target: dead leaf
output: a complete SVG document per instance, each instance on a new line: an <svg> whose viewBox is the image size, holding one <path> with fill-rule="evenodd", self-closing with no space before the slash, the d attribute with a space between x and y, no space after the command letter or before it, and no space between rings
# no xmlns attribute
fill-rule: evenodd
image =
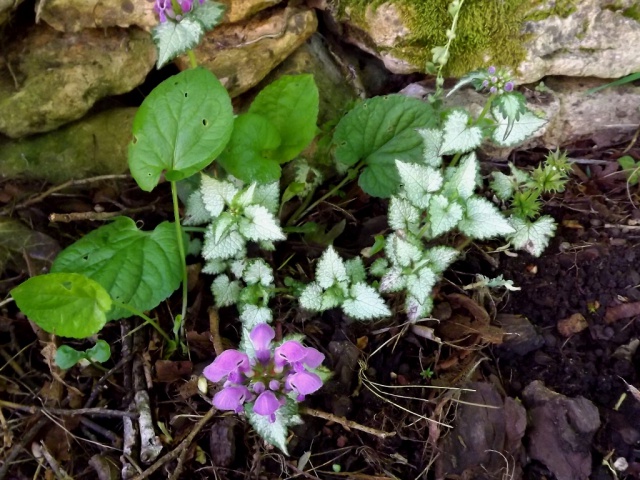
<svg viewBox="0 0 640 480"><path fill-rule="evenodd" d="M193 370L193 364L189 361L181 361L157 360L155 363L155 368L156 380L161 383L170 383L183 378L190 376Z"/></svg>
<svg viewBox="0 0 640 480"><path fill-rule="evenodd" d="M33 276L48 270L60 249L58 242L52 238L40 232L34 231L19 221L8 218L0 218L0 272L9 266L18 271L27 271Z"/></svg>
<svg viewBox="0 0 640 480"><path fill-rule="evenodd" d="M617 305L607 308L604 318L605 322L609 324L621 319L632 317L640 314L640 302L631 302L633 303L628 303Z"/></svg>
<svg viewBox="0 0 640 480"><path fill-rule="evenodd" d="M557 330L563 337L567 338L584 330L588 327L588 323L585 318L581 313L574 313L569 317L562 319L557 322Z"/></svg>
<svg viewBox="0 0 640 480"><path fill-rule="evenodd" d="M625 381L622 377L618 377L626 384L627 388L633 397L639 402L640 402L640 390L634 386Z"/></svg>
<svg viewBox="0 0 640 480"><path fill-rule="evenodd" d="M367 336L361 336L363 337L359 337L356 341L356 345L359 350L365 350L368 344L368 340L369 340Z"/></svg>

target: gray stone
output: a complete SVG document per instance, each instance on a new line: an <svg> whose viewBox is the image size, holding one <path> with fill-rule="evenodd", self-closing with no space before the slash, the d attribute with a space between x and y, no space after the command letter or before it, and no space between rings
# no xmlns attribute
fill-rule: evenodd
<svg viewBox="0 0 640 480"><path fill-rule="evenodd" d="M511 67L516 73L518 83L530 83L549 75L612 78L620 77L640 70L640 57L632 46L640 44L640 23L637 18L637 3L633 0L621 0L612 5L611 0L585 0L578 2L568 2L528 0L528 2L499 2L464 4L460 14L457 35L452 44L452 55L444 72L450 76L460 76L469 71L492 64ZM329 4L323 5L341 26L344 39L381 58L393 73L410 73L424 70L432 48L446 43L445 31L451 26L451 17L440 7L441 3L418 0L393 0L379 4L354 0L343 0L338 8Z"/></svg>
<svg viewBox="0 0 640 480"><path fill-rule="evenodd" d="M583 397L569 398L546 388L542 382L534 381L526 387L523 393L523 399L528 412L530 428L528 435L528 452L530 457L544 463L559 480L585 480L589 478L592 467L590 445L594 434L600 426L600 420L598 410L594 404Z"/></svg>
<svg viewBox="0 0 640 480"><path fill-rule="evenodd" d="M474 382L464 386L470 389L461 396L462 403L458 405L452 428L438 445L441 453L436 460L436 478L484 478L488 472L488 478L520 478L522 471L521 467L525 460L522 442L527 424L527 418L525 410L520 403L509 397L503 399L494 386L489 383Z"/></svg>
<svg viewBox="0 0 640 480"><path fill-rule="evenodd" d="M317 19L313 10L307 9L283 8L260 13L245 22L219 26L207 34L201 43L194 51L198 64L212 71L227 89L233 98L255 86L261 81L277 66L299 47L317 30ZM190 68L187 57L179 57L176 62L181 69Z"/></svg>
<svg viewBox="0 0 640 480"><path fill-rule="evenodd" d="M4 179L17 178L42 180L52 183L61 183L69 180L99 175L126 173L128 167L127 154L135 108L124 108L106 111L77 122L55 131L19 140L0 140L0 177Z"/></svg>
<svg viewBox="0 0 640 480"><path fill-rule="evenodd" d="M83 116L101 98L128 92L143 82L156 61L156 49L148 33L138 29L84 30L76 34L62 34L43 24L32 28L26 36L9 46L7 56L0 60L0 132L12 138L49 131Z"/></svg>

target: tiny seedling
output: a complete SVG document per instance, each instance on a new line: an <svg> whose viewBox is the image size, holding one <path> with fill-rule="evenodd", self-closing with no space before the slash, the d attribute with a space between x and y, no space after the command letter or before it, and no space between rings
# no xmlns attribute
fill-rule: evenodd
<svg viewBox="0 0 640 480"><path fill-rule="evenodd" d="M109 344L103 340L98 340L94 346L84 351L79 351L67 345L63 345L57 348L55 359L56 365L62 369L67 369L71 368L80 362L85 361L98 364L103 363L109 360L111 356L111 352Z"/></svg>

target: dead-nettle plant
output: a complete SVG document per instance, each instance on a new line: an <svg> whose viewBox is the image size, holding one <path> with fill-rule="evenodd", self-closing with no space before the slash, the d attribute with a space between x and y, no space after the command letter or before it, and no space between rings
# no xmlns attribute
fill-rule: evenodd
<svg viewBox="0 0 640 480"><path fill-rule="evenodd" d="M491 67L487 70L474 72L463 78L453 91L468 83L490 92L486 104L476 119L463 108L454 108L442 113L442 122L424 121L422 128L411 128L425 107L391 96L384 101L373 99L358 106L338 123L335 135L337 160L362 171L360 181L362 188L373 195L390 196L388 220L393 232L386 237L383 255L370 265L369 274L380 278L377 291L367 283L362 261L356 258L345 262L329 247L317 264L316 279L303 290L299 301L304 308L318 312L340 306L347 315L363 320L386 316L391 313L379 294L403 292L405 296L405 312L412 322L428 315L432 308L432 289L460 252L446 244L446 234L456 229L470 240L503 237L515 247L537 256L541 254L555 231L555 223L550 216L539 217L542 194L562 190L567 177L568 166L565 157L557 153L551 154L543 164L529 174L511 165L511 175L494 172L492 185L498 199L508 203L506 210L500 210L496 204L476 192L480 184L478 160L474 151L487 139L502 148L521 144L547 122L526 107L525 97L515 91L506 71ZM395 127L388 130L384 119L394 116L397 104L404 104L404 111L412 109L410 120L398 113ZM418 157L414 148L416 135L421 138Z"/></svg>
<svg viewBox="0 0 640 480"><path fill-rule="evenodd" d="M317 135L318 91L312 75L284 76L261 91L245 113L234 116L228 92L209 70L194 67L165 80L148 95L135 116L129 154L130 172L142 190L152 191L163 178L171 184L174 221L161 223L152 231L140 231L132 219L122 217L88 234L57 256L50 274L30 279L10 292L21 310L44 330L60 336L85 338L98 334L107 322L136 314L161 332L171 352L179 346L187 304L185 235L178 206L178 181L197 177L198 187L188 196L185 225L204 225L201 253L205 261L203 272L213 275L212 290L216 307L237 306L243 331L239 348L220 354L204 374L213 382L225 381L213 400L217 408L242 412L265 439L286 452L287 427L299 421L297 403L321 387L328 372L321 367L322 354L302 344L300 337L289 337L276 344L270 304L276 294L298 297L301 306L315 313L338 307L348 316L364 321L392 315L383 295L404 293L407 318L415 320L428 315L432 307L432 288L459 253L447 243L447 233L456 230L471 239L504 238L514 246L539 256L556 230L551 217L539 216L542 195L562 190L569 170L565 157L556 152L529 174L511 165L510 173L494 172L491 186L504 209L476 192L480 185L478 160L474 151L486 140L504 148L521 143L542 127L546 121L526 107L524 97L516 92L505 71L493 67L467 75L454 90L467 83L490 92L485 107L476 118L464 109L436 110L436 105L397 94L372 98L360 103L339 121L331 138L336 164L345 177L320 198L312 202L319 175L311 166L299 161L293 180L280 196L281 165L296 159ZM366 194L389 199L388 219L392 232L368 249L367 258L343 259L331 245L316 263L315 278L306 285L292 278L278 286L272 266L248 244L268 252L287 237L278 217L284 203L299 195L304 200L288 221L288 231L305 231L304 216L355 178ZM161 22L152 34L159 47L159 65L185 52L195 67L195 55L190 51L221 18L221 6L206 0L155 0ZM175 315L174 340L147 314L182 285L182 314ZM57 362L66 369L80 361L101 362L109 357L104 342L83 353L64 347ZM214 176L201 172L214 161L227 173ZM451 12L455 26L463 0L455 0ZM486 279L486 285L506 286L509 281ZM371 264L368 259L380 254Z"/></svg>

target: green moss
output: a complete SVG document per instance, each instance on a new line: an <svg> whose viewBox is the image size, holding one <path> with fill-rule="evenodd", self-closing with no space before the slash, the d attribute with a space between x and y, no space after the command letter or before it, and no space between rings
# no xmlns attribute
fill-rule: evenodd
<svg viewBox="0 0 640 480"><path fill-rule="evenodd" d="M526 37L521 33L524 21L537 21L554 15L566 17L576 10L576 0L557 0L551 8L539 8L548 3L543 0L466 0L461 10L456 33L457 37L452 43L450 60L445 69L445 76L460 76L472 70L492 64L514 68L526 57L526 51L523 45ZM397 4L412 35L393 48L390 53L415 65L422 65L431 58L431 48L447 43L445 33L451 22L451 18L447 11L450 0L390 0ZM364 27L366 7L378 7L385 0L340 0L339 11L344 12L348 7L351 19Z"/></svg>
<svg viewBox="0 0 640 480"><path fill-rule="evenodd" d="M640 22L640 4L636 4L627 9L623 10L622 15L625 17L630 18L636 21Z"/></svg>

